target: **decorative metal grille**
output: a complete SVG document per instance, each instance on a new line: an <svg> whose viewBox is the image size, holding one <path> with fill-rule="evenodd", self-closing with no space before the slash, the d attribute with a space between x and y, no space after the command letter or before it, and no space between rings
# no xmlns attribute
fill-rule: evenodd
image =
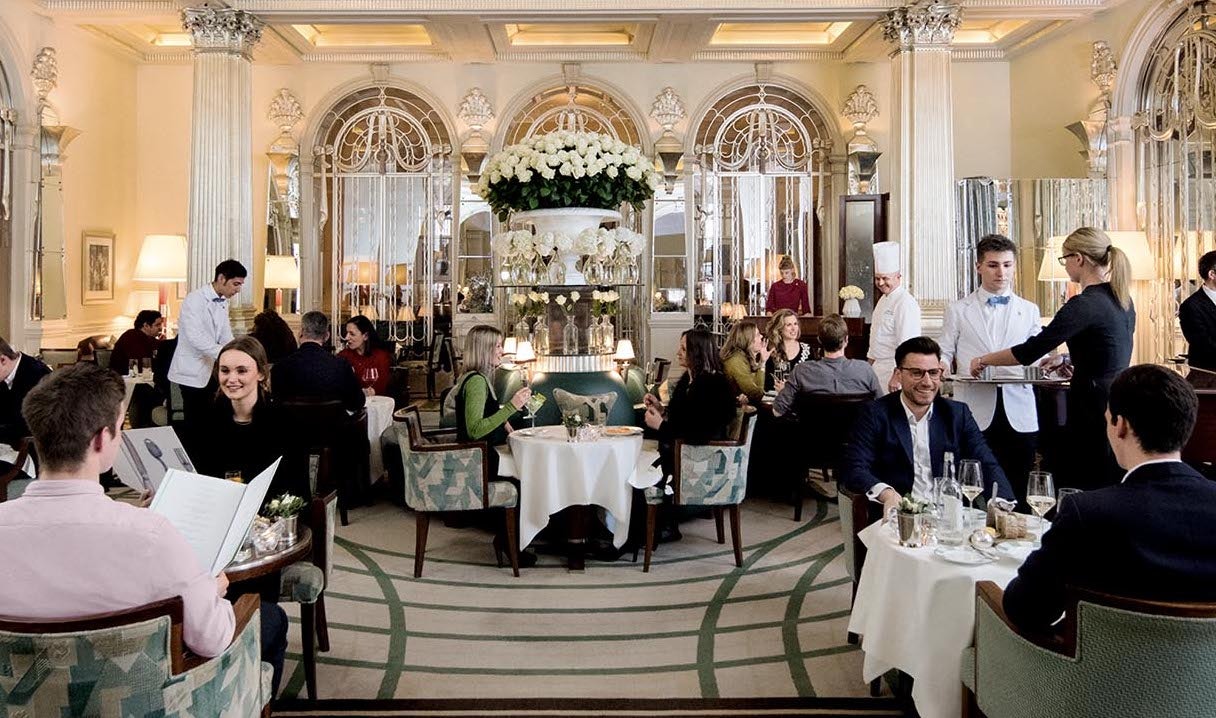
<svg viewBox="0 0 1216 718"><path fill-rule="evenodd" d="M537 93L527 107L510 121L503 142L504 146L516 144L524 139L560 130L593 132L610 135L628 145L642 147L641 134L632 117L608 92L592 87L573 84L559 86Z"/></svg>

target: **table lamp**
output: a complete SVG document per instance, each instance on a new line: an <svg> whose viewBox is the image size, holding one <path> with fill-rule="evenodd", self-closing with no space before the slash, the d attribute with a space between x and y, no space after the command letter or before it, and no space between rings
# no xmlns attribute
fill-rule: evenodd
<svg viewBox="0 0 1216 718"><path fill-rule="evenodd" d="M300 273L294 256L288 255L266 255L263 281L265 289L275 289L275 295L274 309L277 313L282 314L283 289L298 289L300 284Z"/></svg>
<svg viewBox="0 0 1216 718"><path fill-rule="evenodd" d="M134 290L129 293L127 303L124 314L133 318L137 316L140 311L151 309L158 306L159 298L159 292L155 290Z"/></svg>
<svg viewBox="0 0 1216 718"><path fill-rule="evenodd" d="M517 346L517 339L513 336L508 336L503 339L503 352L504 356L512 356L516 355L518 349Z"/></svg>
<svg viewBox="0 0 1216 718"><path fill-rule="evenodd" d="M742 304L735 304L731 313L731 320L734 322L740 322L747 318L746 309Z"/></svg>
<svg viewBox="0 0 1216 718"><path fill-rule="evenodd" d="M613 360L618 364L618 371L623 372L630 362L636 358L631 340L627 339L620 339L617 344L616 350L613 356Z"/></svg>
<svg viewBox="0 0 1216 718"><path fill-rule="evenodd" d="M187 281L187 241L184 235L164 235L157 234L146 236L141 247L133 277L135 281L154 282L159 284L159 310L168 322L168 288L170 284Z"/></svg>
<svg viewBox="0 0 1216 718"><path fill-rule="evenodd" d="M530 380L530 369L529 364L537 359L530 341L525 340L518 342L515 352L514 363L520 366L524 377L524 385L528 387Z"/></svg>
<svg viewBox="0 0 1216 718"><path fill-rule="evenodd" d="M1120 249L1128 256L1131 266L1133 280L1151 280L1156 278L1155 262L1148 241L1146 233L1142 231L1120 231L1108 230L1106 233L1114 246Z"/></svg>
<svg viewBox="0 0 1216 718"><path fill-rule="evenodd" d="M416 319L414 311L411 305L405 304L400 306L395 319L399 322L413 323Z"/></svg>
<svg viewBox="0 0 1216 718"><path fill-rule="evenodd" d="M1043 282L1068 282L1069 278L1063 266L1060 265L1058 259L1063 253L1062 246L1066 236L1055 236L1048 239L1039 269L1037 280Z"/></svg>

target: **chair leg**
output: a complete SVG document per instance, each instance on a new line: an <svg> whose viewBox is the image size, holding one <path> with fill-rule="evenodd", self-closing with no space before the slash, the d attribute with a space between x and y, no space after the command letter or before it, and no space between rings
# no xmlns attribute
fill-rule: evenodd
<svg viewBox="0 0 1216 718"><path fill-rule="evenodd" d="M508 506L505 511L507 550L514 577L519 577L519 554L517 524L517 508Z"/></svg>
<svg viewBox="0 0 1216 718"><path fill-rule="evenodd" d="M804 493L803 487L808 479L809 473L809 468L799 479L793 488L791 498L794 509L793 521L797 522L801 522L803 513Z"/></svg>
<svg viewBox="0 0 1216 718"><path fill-rule="evenodd" d="M423 512L416 512L416 542L414 568L414 577L421 577L427 540L430 518L429 513Z"/></svg>
<svg viewBox="0 0 1216 718"><path fill-rule="evenodd" d="M338 499L340 518L342 526L349 526L348 512L344 501L339 497Z"/></svg>
<svg viewBox="0 0 1216 718"><path fill-rule="evenodd" d="M315 619L315 604L300 604L301 612L301 627L303 656L307 693L310 700L317 700L316 670Z"/></svg>
<svg viewBox="0 0 1216 718"><path fill-rule="evenodd" d="M742 544L740 527L739 506L736 504L726 508L729 512L733 547L736 567L742 567Z"/></svg>
<svg viewBox="0 0 1216 718"><path fill-rule="evenodd" d="M655 527L657 510L657 506L653 504L647 504L646 527L646 531L643 572L648 572L650 567L654 544Z"/></svg>
<svg viewBox="0 0 1216 718"><path fill-rule="evenodd" d="M713 508L713 514L716 526L716 536L718 544L725 544L724 516L722 507L717 506Z"/></svg>
<svg viewBox="0 0 1216 718"><path fill-rule="evenodd" d="M328 652L330 648L325 607L324 598L324 593L322 592L315 603L316 607L316 625L318 649L323 652Z"/></svg>

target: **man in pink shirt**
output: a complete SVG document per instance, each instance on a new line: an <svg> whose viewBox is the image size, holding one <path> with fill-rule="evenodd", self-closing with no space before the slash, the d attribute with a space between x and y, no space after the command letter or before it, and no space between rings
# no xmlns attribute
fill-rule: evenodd
<svg viewBox="0 0 1216 718"><path fill-rule="evenodd" d="M81 363L54 372L27 395L22 411L33 436L40 463L39 479L28 486L22 497L0 504L0 606L4 614L32 619L76 617L125 609L176 596L184 599L183 639L188 649L205 658L221 653L233 639L235 620L232 605L223 598L229 585L226 575L209 576L182 535L162 515L108 498L98 481L99 474L111 468L122 437L124 386L118 375L92 364ZM281 608L272 604L262 605L264 659L270 635L285 648L286 620ZM277 649L276 684L282 665L282 651Z"/></svg>

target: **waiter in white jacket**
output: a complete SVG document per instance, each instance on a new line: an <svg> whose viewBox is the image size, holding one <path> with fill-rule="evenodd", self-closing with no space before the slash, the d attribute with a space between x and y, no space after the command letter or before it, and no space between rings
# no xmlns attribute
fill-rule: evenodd
<svg viewBox="0 0 1216 718"><path fill-rule="evenodd" d="M235 259L228 259L217 265L212 282L189 293L182 303L178 319L178 339L168 375L169 381L178 385L183 399L183 407L187 424L196 426L209 406L208 386L212 377L215 363L223 346L234 338L228 314L228 300L239 293L247 278L247 269Z"/></svg>
<svg viewBox="0 0 1216 718"><path fill-rule="evenodd" d="M900 389L900 381L895 369L895 350L904 341L921 335L921 312L918 302L902 285L901 262L901 247L899 243L886 241L873 244L875 285L881 296L873 309L869 348L867 359L872 365L880 385L891 391Z"/></svg>
<svg viewBox="0 0 1216 718"><path fill-rule="evenodd" d="M1019 344L1040 331L1039 309L1035 304L1012 293L1017 263L1016 245L1008 238L996 234L983 237L976 245L977 269L981 285L975 292L950 304L945 313L941 338L942 360L949 370L952 362L959 368L952 373L967 376L973 358ZM967 404L1020 501L1025 502L1026 478L1033 466L1038 426L1035 396L1030 384L974 384L957 382L954 391L954 398ZM996 376L1022 377L1022 367L993 367Z"/></svg>

